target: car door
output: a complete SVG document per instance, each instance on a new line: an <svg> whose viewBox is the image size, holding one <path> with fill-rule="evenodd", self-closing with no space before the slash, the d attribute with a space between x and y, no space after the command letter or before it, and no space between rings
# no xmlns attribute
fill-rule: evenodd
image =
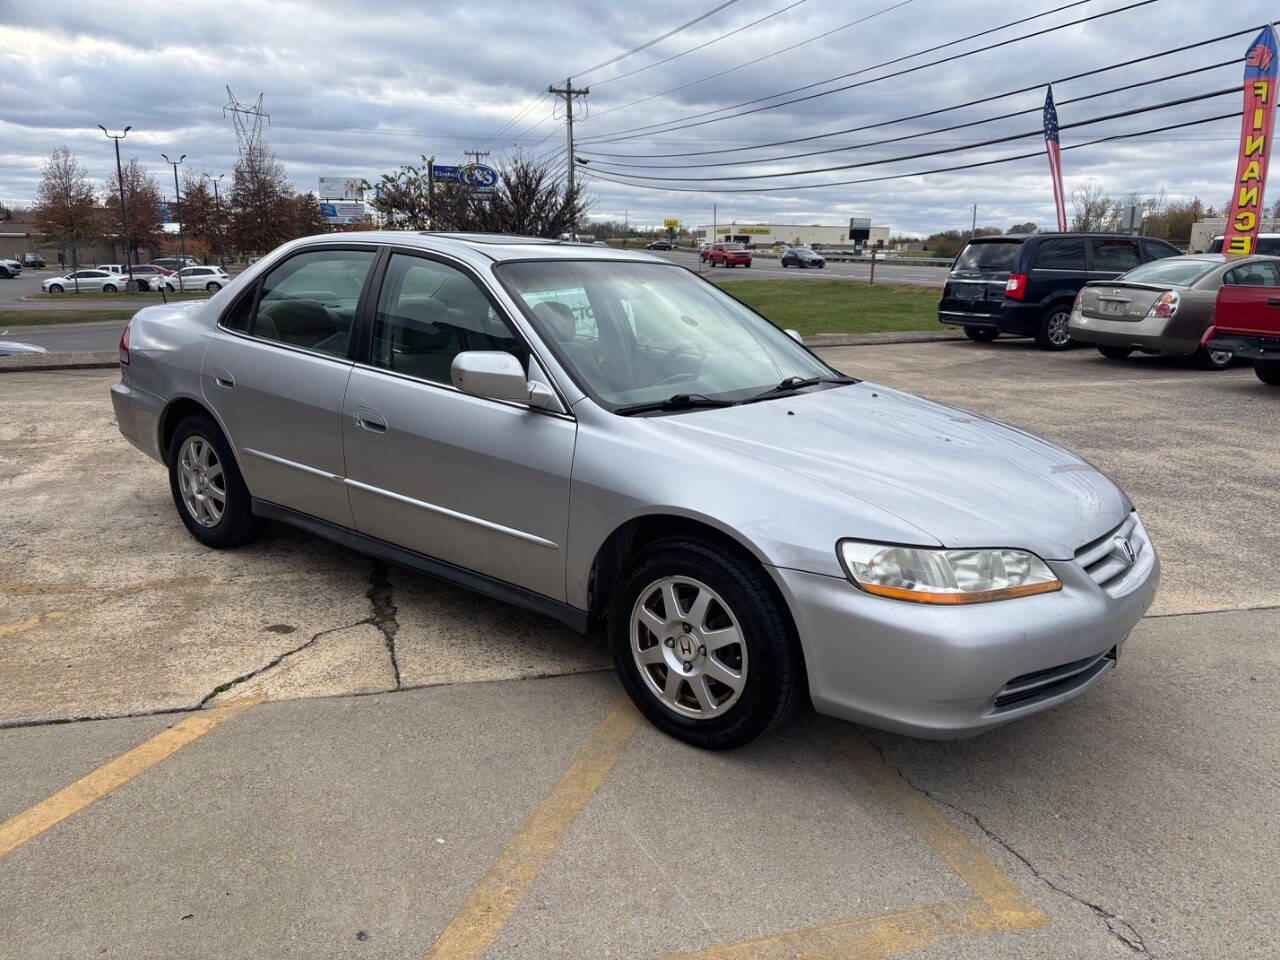
<svg viewBox="0 0 1280 960"><path fill-rule="evenodd" d="M354 525L344 481L346 475L342 444L341 409L352 366L352 332L375 257L376 247L335 248L328 245L295 253L271 269L224 313L207 351L202 370L203 391L233 445L248 488L253 496L348 528Z"/></svg>
<svg viewBox="0 0 1280 960"><path fill-rule="evenodd" d="M351 508L359 532L561 601L565 598L565 556L570 478L577 424L571 416L465 394L451 386L452 358L463 350L499 350L513 353L527 366L531 351L480 282L458 264L405 252L390 255L372 316L369 344L353 371L346 395L342 420Z"/></svg>

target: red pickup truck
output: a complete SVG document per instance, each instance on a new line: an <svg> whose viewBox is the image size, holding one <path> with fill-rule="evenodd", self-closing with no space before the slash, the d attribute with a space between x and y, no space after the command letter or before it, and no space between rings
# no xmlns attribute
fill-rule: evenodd
<svg viewBox="0 0 1280 960"><path fill-rule="evenodd" d="M1201 342L1210 350L1229 351L1236 357L1252 359L1257 376L1263 383L1280 387L1280 287L1245 285L1224 285L1217 295L1213 324L1207 329Z"/></svg>

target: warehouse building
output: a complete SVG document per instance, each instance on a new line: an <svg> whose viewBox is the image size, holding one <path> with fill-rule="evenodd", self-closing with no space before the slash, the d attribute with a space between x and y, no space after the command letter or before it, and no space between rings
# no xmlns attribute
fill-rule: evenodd
<svg viewBox="0 0 1280 960"><path fill-rule="evenodd" d="M735 222L699 225L694 230L695 240L710 241L714 232L715 241L739 241L762 249L778 244L811 245L834 247L887 246L891 231L889 226L872 226L866 221L854 221L857 225L852 231L854 239L850 239L851 225L788 224L740 223Z"/></svg>

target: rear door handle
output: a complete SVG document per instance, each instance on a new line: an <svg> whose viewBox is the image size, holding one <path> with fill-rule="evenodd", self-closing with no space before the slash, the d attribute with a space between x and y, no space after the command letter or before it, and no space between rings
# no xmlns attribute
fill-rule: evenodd
<svg viewBox="0 0 1280 960"><path fill-rule="evenodd" d="M234 378L230 372L220 368L216 368L211 371L212 378L215 384L226 389L232 389L235 384Z"/></svg>
<svg viewBox="0 0 1280 960"><path fill-rule="evenodd" d="M1266 302L1267 306L1274 307L1280 307L1280 298L1269 298Z"/></svg>
<svg viewBox="0 0 1280 960"><path fill-rule="evenodd" d="M354 419L357 426L373 433L384 434L388 431L388 423L383 415L369 408L362 406L356 406L354 413Z"/></svg>

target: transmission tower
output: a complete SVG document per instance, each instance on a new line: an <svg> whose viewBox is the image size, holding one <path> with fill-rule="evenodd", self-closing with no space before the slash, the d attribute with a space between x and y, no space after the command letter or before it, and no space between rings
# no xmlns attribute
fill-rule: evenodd
<svg viewBox="0 0 1280 960"><path fill-rule="evenodd" d="M231 115L238 140L239 155L243 158L247 153L255 151L261 147L263 122L270 126L270 117L263 109L263 95L261 91L252 106L239 102L227 84L228 102L223 108L223 116Z"/></svg>

